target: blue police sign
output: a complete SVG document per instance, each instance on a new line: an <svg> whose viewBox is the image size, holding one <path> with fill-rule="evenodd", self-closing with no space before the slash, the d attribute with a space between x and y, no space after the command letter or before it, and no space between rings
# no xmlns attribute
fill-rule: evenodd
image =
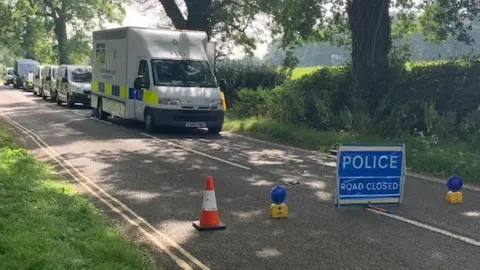
<svg viewBox="0 0 480 270"><path fill-rule="evenodd" d="M335 202L336 206L345 205L386 204L401 204L403 197L403 190L405 174L405 146L402 144L341 144L337 156L337 186Z"/></svg>

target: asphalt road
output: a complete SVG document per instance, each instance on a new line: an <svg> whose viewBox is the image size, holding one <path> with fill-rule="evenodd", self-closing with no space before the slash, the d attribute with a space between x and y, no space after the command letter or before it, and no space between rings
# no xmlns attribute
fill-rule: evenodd
<svg viewBox="0 0 480 270"><path fill-rule="evenodd" d="M41 99L28 92L2 87L0 91L0 112L36 134L64 159L75 166L80 172L147 221L160 232L167 235L192 255L211 269L460 269L477 269L480 264L480 246L475 245L480 239L480 191L464 190L464 203L457 205L445 204L446 189L444 184L411 177L406 178L404 205L387 208L400 217L422 223L417 225L357 208L334 208L333 203L335 176L334 172L335 160L328 155L271 144L228 133L214 136L201 132L158 134L153 138L144 134L138 126L115 119L109 120L110 124L89 118L90 109L79 107L71 109ZM192 227L192 221L198 219L202 203L204 180L208 174L215 178L216 196L221 219L228 226L226 231L198 232ZM285 184L288 194L289 219L271 220L268 215L270 189L277 184ZM427 225L449 232L442 234L426 229ZM456 239L456 235L467 237L474 244ZM37 145L29 144L29 148L41 155ZM174 263L170 262L167 268L172 270Z"/></svg>

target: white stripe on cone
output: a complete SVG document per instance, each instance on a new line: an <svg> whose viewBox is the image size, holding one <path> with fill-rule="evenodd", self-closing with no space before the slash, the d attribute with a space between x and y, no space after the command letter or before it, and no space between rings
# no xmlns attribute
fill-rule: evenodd
<svg viewBox="0 0 480 270"><path fill-rule="evenodd" d="M217 209L217 205L216 201L215 192L214 190L207 190L203 192L205 193L204 194L202 210L209 211L216 211Z"/></svg>

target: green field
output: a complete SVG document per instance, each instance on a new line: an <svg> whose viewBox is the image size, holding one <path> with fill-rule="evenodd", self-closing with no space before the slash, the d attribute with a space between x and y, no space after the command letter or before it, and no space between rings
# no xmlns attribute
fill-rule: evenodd
<svg viewBox="0 0 480 270"><path fill-rule="evenodd" d="M17 146L12 139L12 135L4 125L0 124L0 269L125 269L155 269L146 252L142 252L139 248L127 241L116 227L107 219L98 213L88 200L76 193L74 189L60 180L53 177L49 168L35 159L29 152Z"/></svg>
<svg viewBox="0 0 480 270"><path fill-rule="evenodd" d="M293 70L292 75L292 79L297 79L303 76L314 72L321 68L321 66L316 66L318 67L298 67Z"/></svg>

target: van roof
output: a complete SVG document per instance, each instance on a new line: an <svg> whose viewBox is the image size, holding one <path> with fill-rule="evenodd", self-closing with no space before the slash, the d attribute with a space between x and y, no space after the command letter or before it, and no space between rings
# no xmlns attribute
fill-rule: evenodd
<svg viewBox="0 0 480 270"><path fill-rule="evenodd" d="M93 32L93 37L94 41L120 39L131 39L129 44L130 48L135 54L153 58L164 59L172 59L204 60L208 60L205 49L208 39L207 33L203 31L181 30L175 30L154 28L142 27L134 27L128 26L102 30Z"/></svg>
<svg viewBox="0 0 480 270"><path fill-rule="evenodd" d="M176 32L193 33L207 33L204 31L196 30L192 30L178 29L166 27L159 27L157 28L151 27L131 26L119 26L121 27L117 27L105 29L101 29L95 30L92 32L95 38L95 33L110 32L114 31L131 29L134 30L154 30L168 32L172 33Z"/></svg>
<svg viewBox="0 0 480 270"><path fill-rule="evenodd" d="M91 66L89 65L84 65L72 64L74 65L70 64L64 64L59 66L64 66L72 68L84 68L86 67L91 68Z"/></svg>

